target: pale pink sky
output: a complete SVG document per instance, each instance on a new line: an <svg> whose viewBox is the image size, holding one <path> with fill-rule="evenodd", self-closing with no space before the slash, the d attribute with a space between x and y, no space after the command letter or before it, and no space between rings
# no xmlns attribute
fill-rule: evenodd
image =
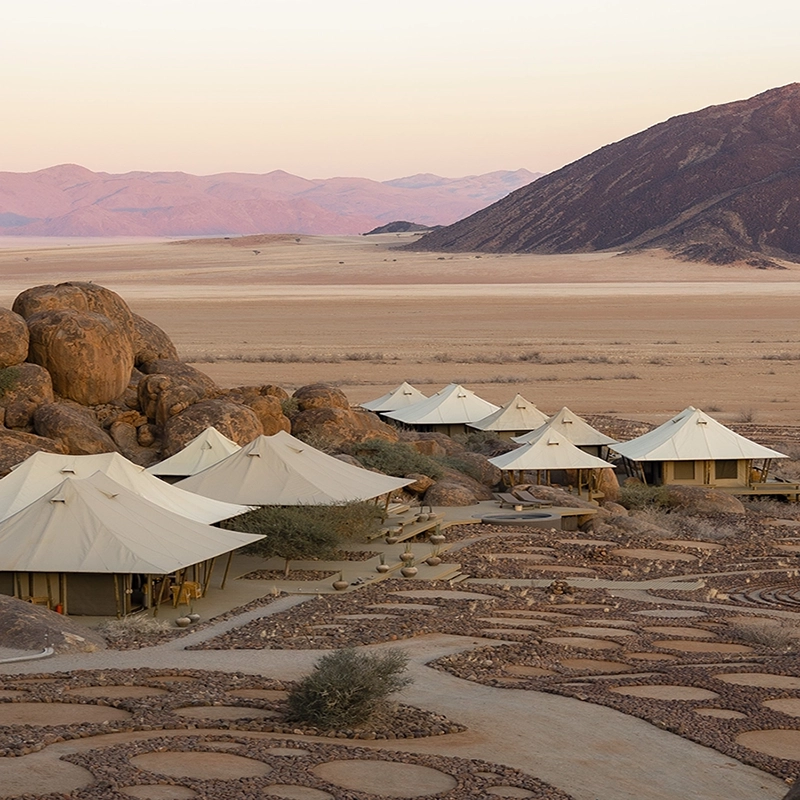
<svg viewBox="0 0 800 800"><path fill-rule="evenodd" d="M310 178L353 174L382 180L423 171L454 176L504 169L553 170L597 148L677 114L746 97L800 79L797 33L800 28L800 1L779 0L740 3L718 0L547 0L225 0L29 0L4 11L0 25L0 170L31 171L67 161L102 171L179 170L202 174L225 171L267 172L279 168Z"/></svg>

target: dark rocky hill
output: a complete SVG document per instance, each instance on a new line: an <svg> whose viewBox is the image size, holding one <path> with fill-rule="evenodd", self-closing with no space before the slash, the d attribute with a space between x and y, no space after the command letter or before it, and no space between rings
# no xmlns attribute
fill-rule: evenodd
<svg viewBox="0 0 800 800"><path fill-rule="evenodd" d="M755 266L775 266L773 259L800 261L800 83L795 83L740 101L712 107L674 118L597 151L514 192L490 206L458 222L424 236L408 249L463 251L563 253L621 249L665 248L684 258L722 264L745 261Z"/></svg>
<svg viewBox="0 0 800 800"><path fill-rule="evenodd" d="M433 229L433 227L411 222L398 220L375 228L362 235L371 235L389 233L422 232L427 232Z"/></svg>

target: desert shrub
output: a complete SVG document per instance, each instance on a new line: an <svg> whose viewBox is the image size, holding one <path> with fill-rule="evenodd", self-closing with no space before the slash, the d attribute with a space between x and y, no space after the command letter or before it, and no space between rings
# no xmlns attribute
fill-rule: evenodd
<svg viewBox="0 0 800 800"><path fill-rule="evenodd" d="M666 508L668 504L666 487L660 486L650 486L637 482L629 482L624 484L620 488L620 504L629 509L642 510L651 507L655 507Z"/></svg>
<svg viewBox="0 0 800 800"><path fill-rule="evenodd" d="M728 632L737 640L782 651L796 650L800 645L800 625L792 621L786 620L755 620L749 621L743 621L729 625Z"/></svg>
<svg viewBox="0 0 800 800"><path fill-rule="evenodd" d="M437 480L442 474L441 467L431 458L422 454L406 443L400 442L388 442L381 440L372 440L353 444L348 449L348 453L356 458L367 469L377 470L386 474L401 477L411 473L421 473Z"/></svg>
<svg viewBox="0 0 800 800"><path fill-rule="evenodd" d="M411 679L403 674L407 667L408 657L403 651L393 650L383 654L359 652L353 648L346 648L323 656L316 664L311 674L297 683L288 693L289 717L291 721L309 724L326 730L346 728L361 725L387 706L388 697L411 683Z"/></svg>
<svg viewBox="0 0 800 800"><path fill-rule="evenodd" d="M519 446L517 444L506 439L502 439L490 432L480 431L473 431L465 435L453 437L469 451L488 457L493 457L512 450Z"/></svg>
<svg viewBox="0 0 800 800"><path fill-rule="evenodd" d="M457 456L438 456L434 459L443 467L461 472L479 482L483 481L483 475L480 469L474 464Z"/></svg>
<svg viewBox="0 0 800 800"><path fill-rule="evenodd" d="M761 498L745 499L743 502L747 510L767 517L783 519L795 519L800 518L800 504L792 503L775 498Z"/></svg>
<svg viewBox="0 0 800 800"><path fill-rule="evenodd" d="M353 502L336 505L273 507L260 507L222 523L224 528L250 533L263 534L265 538L246 547L245 552L265 558L278 557L285 559L284 572L288 576L290 561L301 559L331 559L335 557L342 543L348 541L364 540L380 528L382 513L380 507L373 503L365 502Z"/></svg>
<svg viewBox="0 0 800 800"><path fill-rule="evenodd" d="M147 637L162 634L172 628L168 621L155 618L145 613L133 614L117 619L109 619L98 625L97 629L100 634L109 640L113 641L144 636Z"/></svg>
<svg viewBox="0 0 800 800"><path fill-rule="evenodd" d="M281 408L282 412L285 416L290 418L299 412L299 403L297 399L293 397L291 397L281 400Z"/></svg>
<svg viewBox="0 0 800 800"><path fill-rule="evenodd" d="M19 380L19 371L15 366L0 369L0 397L4 396L6 392L14 388Z"/></svg>

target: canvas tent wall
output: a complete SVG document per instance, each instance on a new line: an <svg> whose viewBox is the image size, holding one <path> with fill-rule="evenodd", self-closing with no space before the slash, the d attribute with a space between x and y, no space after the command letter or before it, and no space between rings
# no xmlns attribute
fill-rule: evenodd
<svg viewBox="0 0 800 800"><path fill-rule="evenodd" d="M562 435L577 447L592 455L602 458L606 455L608 446L615 443L615 440L598 431L582 418L565 406L542 426L523 436L513 437L513 441L522 444L534 441L546 432L554 431Z"/></svg>
<svg viewBox="0 0 800 800"><path fill-rule="evenodd" d="M747 439L731 430L700 410L690 406L670 420L646 434L624 443L615 444L612 449L623 457L628 473L651 485L674 484L709 486L732 491L750 489L753 494L769 494L792 493L792 485L778 486L768 484L769 465L772 460L786 458L784 454Z"/></svg>
<svg viewBox="0 0 800 800"><path fill-rule="evenodd" d="M167 477L172 476L187 477L198 473L218 462L240 449L240 445L223 435L215 427L209 427L187 443L183 449L166 459L146 469L152 475Z"/></svg>
<svg viewBox="0 0 800 800"><path fill-rule="evenodd" d="M430 431L444 433L451 436L466 431L466 425L478 421L499 410L499 407L480 398L473 392L457 384L451 384L431 397L399 410L385 413L385 417L422 431Z"/></svg>
<svg viewBox="0 0 800 800"><path fill-rule="evenodd" d="M378 398L361 404L361 408L380 414L405 408L426 399L428 397L407 382L404 382L394 389Z"/></svg>
<svg viewBox="0 0 800 800"><path fill-rule="evenodd" d="M353 466L320 451L285 432L281 431L273 436L260 436L229 457L198 474L179 482L176 486L199 495L251 506L262 505L288 506L299 505L327 505L352 501L368 500L389 494L413 482L409 479L391 477Z"/></svg>
<svg viewBox="0 0 800 800"><path fill-rule="evenodd" d="M38 452L19 464L6 476L0 480L0 520L8 518L59 484L67 477L86 478L99 470L126 488L167 510L189 519L208 524L234 517L247 511L247 507L196 496L168 484L116 453L77 456Z"/></svg>
<svg viewBox="0 0 800 800"><path fill-rule="evenodd" d="M100 471L87 478L68 478L10 517L0 522L0 570L2 590L7 593L10 585L14 593L24 597L27 589L33 596L46 591L52 603L60 603L65 611L99 614L116 613L123 614L130 610L130 593L134 576L166 576L193 565L204 564L209 577L213 559L264 537L216 528L171 512L131 491Z"/></svg>
<svg viewBox="0 0 800 800"><path fill-rule="evenodd" d="M476 422L469 423L467 427L478 431L494 433L500 438L511 439L536 429L547 423L549 417L538 409L535 405L517 393L514 398L495 412Z"/></svg>

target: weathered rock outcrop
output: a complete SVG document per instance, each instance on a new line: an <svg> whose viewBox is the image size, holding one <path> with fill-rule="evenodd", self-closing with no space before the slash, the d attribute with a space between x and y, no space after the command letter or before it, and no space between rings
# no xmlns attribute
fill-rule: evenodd
<svg viewBox="0 0 800 800"><path fill-rule="evenodd" d="M38 451L57 453L66 453L66 449L57 441L28 433L0 428L0 477L5 475L14 467Z"/></svg>
<svg viewBox="0 0 800 800"><path fill-rule="evenodd" d="M667 485L665 489L667 502L669 506L683 510L692 515L712 515L721 513L730 514L745 514L745 508L739 499L722 491L708 488L678 485Z"/></svg>
<svg viewBox="0 0 800 800"><path fill-rule="evenodd" d="M46 369L35 364L22 363L0 371L0 383L3 387L0 391L0 409L4 410L4 424L6 428L27 430L32 426L33 414L38 407L44 404L53 402L54 396L50 375Z"/></svg>
<svg viewBox="0 0 800 800"><path fill-rule="evenodd" d="M132 314L134 363L138 365L159 360L179 361L179 357L176 348L165 332L159 327L150 321L136 314Z"/></svg>
<svg viewBox="0 0 800 800"><path fill-rule="evenodd" d="M52 646L57 653L63 654L67 653L90 652L105 649L106 644L102 636L72 621L69 617L0 593L0 646L25 651L35 651L42 650L47 646Z"/></svg>
<svg viewBox="0 0 800 800"><path fill-rule="evenodd" d="M129 335L114 321L109 318L93 312L67 310L40 311L27 319L30 336L29 360L45 368L50 373L55 392L61 396L85 405L106 403L121 395L127 387L133 366L133 353Z"/></svg>
<svg viewBox="0 0 800 800"><path fill-rule="evenodd" d="M91 410L71 403L60 403L56 402L43 405L36 409L33 419L37 434L60 443L66 452L77 455L84 455L113 452L117 449L113 440L98 424L96 418Z"/></svg>
<svg viewBox="0 0 800 800"><path fill-rule="evenodd" d="M185 363L167 359L158 359L137 365L139 370L146 375L158 374L172 377L190 386L197 391L199 397L206 398L214 398L220 394L220 389L208 375Z"/></svg>
<svg viewBox="0 0 800 800"><path fill-rule="evenodd" d="M263 433L258 416L251 408L222 399L214 399L198 402L167 421L164 427L162 457L166 458L181 450L188 442L208 427L213 426L221 433L241 445L246 444Z"/></svg>
<svg viewBox="0 0 800 800"><path fill-rule="evenodd" d="M334 407L314 407L299 413L292 418L292 429L293 435L313 443L317 441L335 449L343 447L350 443L377 440L392 442L399 440L396 429L384 423L374 414L364 411Z"/></svg>
<svg viewBox="0 0 800 800"><path fill-rule="evenodd" d="M438 481L425 492L424 499L424 503L433 506L467 506L477 504L477 498L469 489L462 485L448 481Z"/></svg>
<svg viewBox="0 0 800 800"><path fill-rule="evenodd" d="M29 333L24 318L8 309L0 308L0 369L24 362L27 356L29 343Z"/></svg>
<svg viewBox="0 0 800 800"><path fill-rule="evenodd" d="M313 384L298 388L292 396L297 401L299 412L320 408L337 408L350 410L350 403L344 392L337 388L326 384Z"/></svg>

